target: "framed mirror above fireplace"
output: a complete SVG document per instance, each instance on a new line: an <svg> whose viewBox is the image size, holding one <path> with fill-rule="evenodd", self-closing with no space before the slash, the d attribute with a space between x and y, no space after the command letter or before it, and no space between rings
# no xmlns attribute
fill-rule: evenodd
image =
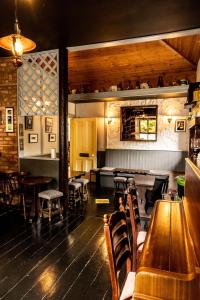
<svg viewBox="0 0 200 300"><path fill-rule="evenodd" d="M120 140L123 141L156 141L157 139L157 108L156 104L151 106L127 106L121 107L121 114L120 119L121 117L120 130Z"/></svg>

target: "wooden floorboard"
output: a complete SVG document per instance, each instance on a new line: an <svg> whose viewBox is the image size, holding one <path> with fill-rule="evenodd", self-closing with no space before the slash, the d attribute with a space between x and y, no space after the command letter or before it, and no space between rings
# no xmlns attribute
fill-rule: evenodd
<svg viewBox="0 0 200 300"><path fill-rule="evenodd" d="M35 221L31 224L24 222L22 212L19 208L5 206L0 204L0 299L10 300L29 299L27 300L50 299L55 300L68 299L72 300L83 299L91 300L96 299L111 299L111 292L110 281L107 257L103 232L103 223L102 218L104 213L108 213L114 210L112 189L106 189L96 192L95 186L90 185L90 192L91 190L89 201L82 206L77 208L68 215L65 219L61 221L54 217L51 226L46 218L40 222ZM111 203L102 205L96 205L95 198L109 198Z"/></svg>
<svg viewBox="0 0 200 300"><path fill-rule="evenodd" d="M92 234L95 229L93 222L89 222L91 223L87 223L88 229L83 229L81 224L77 231L75 229L71 234L65 244L62 245L50 254L52 255L32 271L28 278L24 277L20 284L16 288L17 291L20 291L21 296L23 293L24 295L23 299L42 299L52 289L54 289L54 285L56 285L56 282L61 275L65 271L66 272L71 264L76 258L80 251L80 249L84 247L85 241ZM14 289L13 291L14 295L15 293ZM57 294L55 298L57 300ZM64 283L65 288L66 283Z"/></svg>
<svg viewBox="0 0 200 300"><path fill-rule="evenodd" d="M3 294L3 297L8 296L12 291L16 292L20 291L21 292L22 288L18 289L19 284L21 284L23 288L26 288L26 283L25 286L23 280L27 279L32 282L31 276L34 272L38 277L42 271L47 267L54 262L56 258L60 258L63 252L68 244L64 239L68 239L68 231L66 235L67 226L62 229L63 235L61 233L54 235L49 239L42 243L40 247L34 249L30 248L28 252L22 256L16 261L12 263L16 265L11 266L11 268L4 272L4 276L10 275L7 281L4 281L4 285L0 285L0 289L1 295L4 290L7 290L7 293ZM13 272L12 267L18 267ZM42 264L42 266L38 272L37 271ZM77 229L81 226L80 225Z"/></svg>

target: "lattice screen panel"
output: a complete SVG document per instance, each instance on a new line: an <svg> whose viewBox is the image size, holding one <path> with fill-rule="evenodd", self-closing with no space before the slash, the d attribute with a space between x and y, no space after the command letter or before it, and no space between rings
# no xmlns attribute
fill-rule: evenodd
<svg viewBox="0 0 200 300"><path fill-rule="evenodd" d="M58 50L49 51L27 54L23 55L23 64L18 70L18 114L22 116L30 115L58 115L59 84L58 77Z"/></svg>

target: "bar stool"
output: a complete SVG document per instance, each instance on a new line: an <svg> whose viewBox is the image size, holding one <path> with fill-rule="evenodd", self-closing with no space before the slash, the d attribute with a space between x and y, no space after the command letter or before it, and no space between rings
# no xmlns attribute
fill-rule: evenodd
<svg viewBox="0 0 200 300"><path fill-rule="evenodd" d="M136 186L135 185L135 177L129 177L127 180L127 186L132 185Z"/></svg>
<svg viewBox="0 0 200 300"><path fill-rule="evenodd" d="M62 211L60 199L63 195L63 193L59 191L55 190L46 190L39 193L38 192L38 197L42 199L41 210L41 217L43 214L43 209L44 201L47 200L47 206L49 222L51 222L52 213L53 203L55 203L57 200L58 210L60 214L60 218L62 218Z"/></svg>
<svg viewBox="0 0 200 300"><path fill-rule="evenodd" d="M73 182L81 183L81 187L80 191L81 195L81 199L85 201L88 201L89 198L88 187L89 180L85 178L76 178L78 179L74 179Z"/></svg>
<svg viewBox="0 0 200 300"><path fill-rule="evenodd" d="M118 177L114 177L114 181L115 191L125 191L127 187L127 179L126 177L116 176Z"/></svg>
<svg viewBox="0 0 200 300"><path fill-rule="evenodd" d="M69 202L71 202L73 206L74 204L76 207L76 203L80 201L81 201L81 190L82 184L78 182L76 182L70 181L69 183L68 181L69 195Z"/></svg>
<svg viewBox="0 0 200 300"><path fill-rule="evenodd" d="M90 172L90 182L92 181L92 177L94 174L95 178L95 182L96 180L97 173L101 170L98 168L93 168L95 169L91 169Z"/></svg>

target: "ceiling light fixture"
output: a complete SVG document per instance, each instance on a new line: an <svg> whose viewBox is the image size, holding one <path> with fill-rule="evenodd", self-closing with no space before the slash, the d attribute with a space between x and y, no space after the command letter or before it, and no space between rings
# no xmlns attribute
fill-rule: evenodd
<svg viewBox="0 0 200 300"><path fill-rule="evenodd" d="M15 17L14 30L14 34L11 34L7 36L0 38L0 47L13 52L14 57L13 61L16 67L18 67L22 65L22 61L21 56L22 56L24 52L32 51L36 46L35 42L21 35L21 31L19 26L17 4L17 0L14 0L15 8Z"/></svg>

